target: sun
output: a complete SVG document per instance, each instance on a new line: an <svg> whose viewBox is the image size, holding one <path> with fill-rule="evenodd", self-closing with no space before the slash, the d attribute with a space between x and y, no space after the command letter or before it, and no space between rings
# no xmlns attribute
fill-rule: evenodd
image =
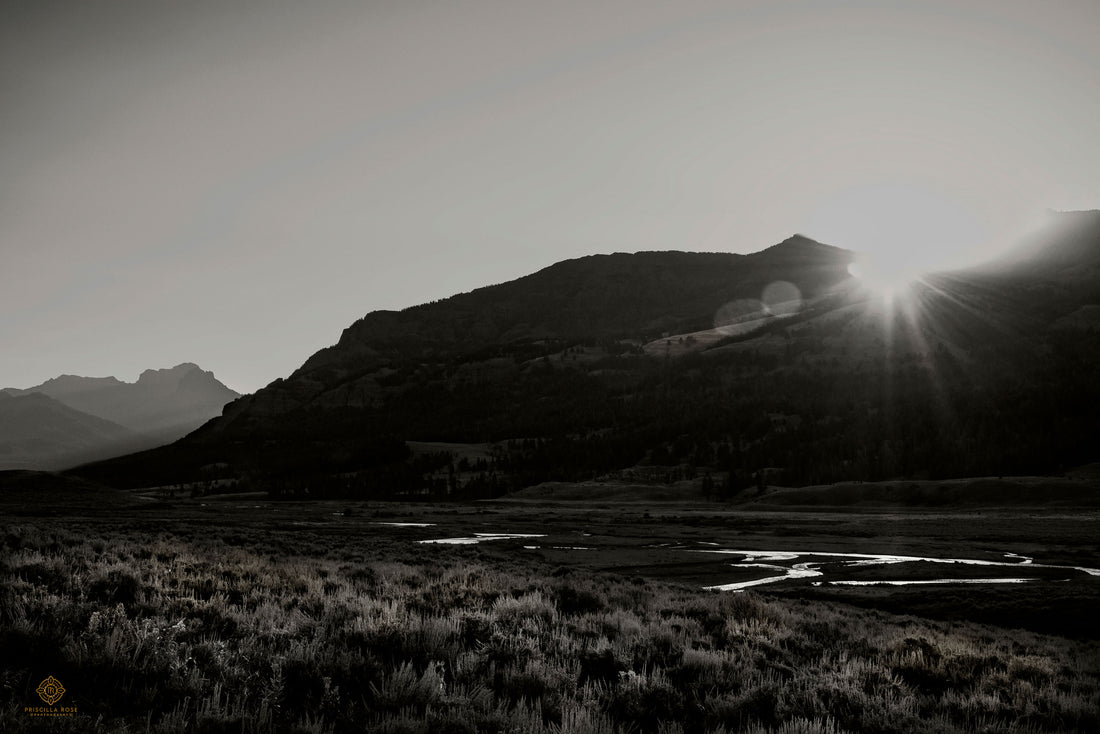
<svg viewBox="0 0 1100 734"><path fill-rule="evenodd" d="M951 196L930 186L908 182L880 181L838 191L824 198L805 223L806 233L814 239L851 250L858 255L848 270L869 288L882 293L898 293L924 273L958 267L972 262L990 236L979 218Z"/></svg>
<svg viewBox="0 0 1100 734"><path fill-rule="evenodd" d="M915 282L919 280L922 274L920 269L907 267L903 264L878 262L872 256L861 256L848 265L848 272L870 291L875 294L891 300L904 296Z"/></svg>

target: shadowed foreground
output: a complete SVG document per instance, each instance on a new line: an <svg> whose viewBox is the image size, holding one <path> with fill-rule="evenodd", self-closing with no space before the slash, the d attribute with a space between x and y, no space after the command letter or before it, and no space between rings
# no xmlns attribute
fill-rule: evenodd
<svg viewBox="0 0 1100 734"><path fill-rule="evenodd" d="M162 523L151 515L148 521L96 531L48 519L7 526L2 537L0 728L7 731L306 731L457 732L793 732L1094 731L1100 728L1100 657L1095 644L963 622L935 622L825 602L695 590L651 580L554 568L472 546L441 548L367 536L335 538L307 529L266 528L261 531ZM50 675L67 688L57 707L76 707L73 717L31 717L25 708L43 705L34 690Z"/></svg>

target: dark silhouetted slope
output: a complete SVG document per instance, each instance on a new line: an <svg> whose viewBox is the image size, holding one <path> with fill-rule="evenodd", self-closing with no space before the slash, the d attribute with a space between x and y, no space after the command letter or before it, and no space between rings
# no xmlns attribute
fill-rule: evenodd
<svg viewBox="0 0 1100 734"><path fill-rule="evenodd" d="M232 418L273 415L312 405L327 407L362 407L371 405L379 396L378 372L410 360L438 360L473 354L496 345L545 341L644 341L667 334L711 327L719 310L730 301L760 298L767 285L782 279L795 285L806 298L818 298L847 281L851 253L798 236L753 255L673 252L597 255L562 262L526 277L400 311L374 311L345 330L338 343L313 355L293 375L235 403L226 413Z"/></svg>
<svg viewBox="0 0 1100 734"><path fill-rule="evenodd" d="M532 275L398 312L373 312L346 329L338 343L317 353L290 376L226 406L223 416L171 446L82 469L82 475L117 485L162 484L217 476L235 478L283 496L384 496L417 492L460 497L489 496L541 482L616 478L626 482L704 481L709 496L735 497L759 484L811 485L837 481L1046 473L1095 460L1100 344L1086 332L1064 326L1097 303L1094 258L1100 236L1091 216L1066 215L991 266L929 276L893 301L885 301L846 274L853 254L797 236L753 255L665 252L595 256L562 262ZM493 448L475 464L441 452L410 451L405 441L489 444ZM716 342L695 337L733 314L748 314L751 326ZM784 309L770 308L768 292L783 292ZM667 352L652 348L654 340L669 344Z"/></svg>

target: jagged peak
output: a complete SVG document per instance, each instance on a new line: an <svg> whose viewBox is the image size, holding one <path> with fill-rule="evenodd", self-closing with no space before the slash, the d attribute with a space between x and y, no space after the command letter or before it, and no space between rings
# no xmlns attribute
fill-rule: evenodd
<svg viewBox="0 0 1100 734"><path fill-rule="evenodd" d="M185 362L169 368L152 369L154 368L147 369L142 372L140 376L151 375L181 373L187 373L196 370L202 370L199 366L190 362Z"/></svg>
<svg viewBox="0 0 1100 734"><path fill-rule="evenodd" d="M193 363L188 362L182 363L170 368L154 369L146 369L139 376L137 381L139 384L153 382L176 381L180 380L194 372L204 372L199 366Z"/></svg>

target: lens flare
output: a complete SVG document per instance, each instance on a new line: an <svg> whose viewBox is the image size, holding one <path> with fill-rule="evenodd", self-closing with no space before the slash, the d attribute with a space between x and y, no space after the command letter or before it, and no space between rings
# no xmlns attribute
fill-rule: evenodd
<svg viewBox="0 0 1100 734"><path fill-rule="evenodd" d="M897 264L887 267L869 256L865 256L849 264L848 271L853 277L860 281L862 285L875 294L890 299L904 295L921 276L921 271L916 268Z"/></svg>
<svg viewBox="0 0 1100 734"><path fill-rule="evenodd" d="M787 281L775 281L768 284L763 291L761 297L762 302L772 316L787 316L795 314L801 310L803 302L801 292L797 286Z"/></svg>
<svg viewBox="0 0 1100 734"><path fill-rule="evenodd" d="M863 273L857 276L869 284L881 283L883 288L896 287L912 280L922 272L946 270L972 264L984 250L991 236L989 228L980 217L965 204L963 197L928 182L908 181L872 180L845 190L839 191L821 201L803 227L815 238L874 258L873 263L859 265Z"/></svg>

